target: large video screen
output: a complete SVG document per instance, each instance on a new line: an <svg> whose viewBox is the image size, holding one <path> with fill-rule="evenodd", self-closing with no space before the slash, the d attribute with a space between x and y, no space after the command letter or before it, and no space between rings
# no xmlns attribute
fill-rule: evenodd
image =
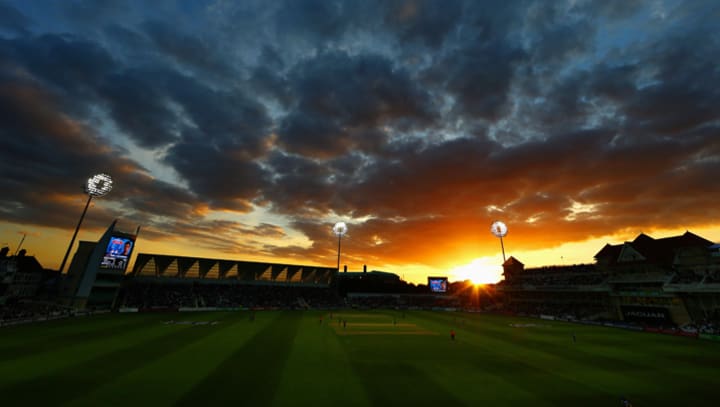
<svg viewBox="0 0 720 407"><path fill-rule="evenodd" d="M447 292L448 286L448 277L428 277L428 285L431 291L437 293L443 293Z"/></svg>
<svg viewBox="0 0 720 407"><path fill-rule="evenodd" d="M131 238L112 236L107 247L102 261L100 267L103 268L119 270L125 270L128 264L130 256L134 247L134 242Z"/></svg>

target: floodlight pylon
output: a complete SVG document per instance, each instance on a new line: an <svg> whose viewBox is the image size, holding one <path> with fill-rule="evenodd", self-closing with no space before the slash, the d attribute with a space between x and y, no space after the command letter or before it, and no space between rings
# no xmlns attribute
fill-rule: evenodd
<svg viewBox="0 0 720 407"><path fill-rule="evenodd" d="M67 250L59 268L59 272L62 273L80 228L93 197L100 197L105 195L112 190L113 182L112 178L108 174L100 173L102 174L97 174L89 178L84 186L84 192L88 195L88 199L79 220Z"/></svg>

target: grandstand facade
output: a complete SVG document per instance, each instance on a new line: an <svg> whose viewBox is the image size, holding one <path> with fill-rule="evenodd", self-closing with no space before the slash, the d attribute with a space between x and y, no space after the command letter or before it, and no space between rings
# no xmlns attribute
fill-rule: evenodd
<svg viewBox="0 0 720 407"><path fill-rule="evenodd" d="M211 309L257 309L276 308L291 309L328 308L339 303L334 285L337 277L337 269L330 267L216 259L158 254L139 253L132 270L125 274L122 287L113 308L122 309L155 310Z"/></svg>
<svg viewBox="0 0 720 407"><path fill-rule="evenodd" d="M329 286L336 279L337 269L329 267L301 265L216 259L154 254L139 253L132 270L126 274L126 278L193 279L200 281L250 282L259 283L312 285Z"/></svg>
<svg viewBox="0 0 720 407"><path fill-rule="evenodd" d="M659 239L641 234L632 241L603 247L595 256L596 263L567 266L555 266L524 269L524 265L512 256L504 265L505 280L497 287L504 293L506 310L533 315L559 316L571 319L605 320L617 320L649 326L682 326L720 320L720 245L689 232L682 235Z"/></svg>

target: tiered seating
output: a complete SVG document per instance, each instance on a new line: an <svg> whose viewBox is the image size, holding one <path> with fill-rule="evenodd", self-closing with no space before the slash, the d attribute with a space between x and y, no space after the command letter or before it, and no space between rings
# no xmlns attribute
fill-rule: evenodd
<svg viewBox="0 0 720 407"><path fill-rule="evenodd" d="M245 307L250 308L261 307L293 309L299 307L298 299L303 298L305 303L313 308L330 308L338 306L340 302L339 298L334 291L326 287L262 285L258 284L212 284L156 282L137 282L126 286L121 294L121 303L122 307L143 308L217 307L224 308Z"/></svg>

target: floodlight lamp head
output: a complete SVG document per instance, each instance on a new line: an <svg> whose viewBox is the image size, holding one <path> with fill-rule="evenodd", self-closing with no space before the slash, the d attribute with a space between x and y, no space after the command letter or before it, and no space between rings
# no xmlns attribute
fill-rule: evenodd
<svg viewBox="0 0 720 407"><path fill-rule="evenodd" d="M346 234L348 230L347 225L343 222L337 222L333 227L333 233L338 236L342 236Z"/></svg>
<svg viewBox="0 0 720 407"><path fill-rule="evenodd" d="M100 173L88 178L87 182L85 186L85 192L89 195L93 197L100 197L105 195L112 190L113 182L112 178L108 174Z"/></svg>
<svg viewBox="0 0 720 407"><path fill-rule="evenodd" d="M492 234L499 238L501 238L507 235L508 231L508 229L506 225L501 221L494 221L490 229Z"/></svg>

